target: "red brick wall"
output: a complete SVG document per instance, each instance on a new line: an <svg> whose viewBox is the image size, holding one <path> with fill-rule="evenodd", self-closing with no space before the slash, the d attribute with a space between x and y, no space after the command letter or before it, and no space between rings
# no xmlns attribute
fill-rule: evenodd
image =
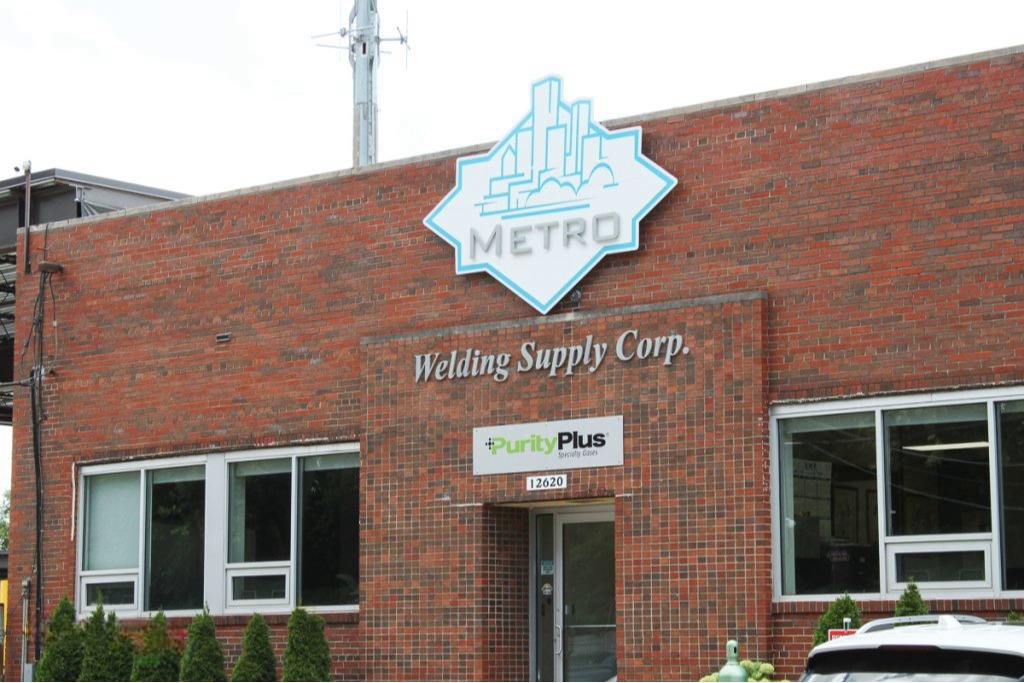
<svg viewBox="0 0 1024 683"><path fill-rule="evenodd" d="M754 295L636 309L619 314L479 327L431 336L414 335L371 340L366 346L366 367L375 369L368 390L364 466L368 472L363 504L371 521L362 538L367 594L361 626L371 649L371 678L486 678L495 640L520 668L495 671L500 679L528 677L528 547L523 526L480 538L489 504L615 498L620 674L626 679L688 679L716 664L727 633L742 636L751 651L768 651L771 554L737 554L737 543L769 548L767 438L763 428L765 399L762 297ZM625 433L625 466L571 470L566 491L527 493L522 473L473 477L473 427L622 414ZM600 371L553 379L545 373L513 374L502 383L489 379L416 383L411 362L414 354L472 348L486 352L517 351L524 339L544 348L580 343L588 334L611 342L629 328L649 335L682 334L692 352L666 367L662 362L606 360ZM425 650L436 651L435 636L452 648L452 661L423 662L423 624L432 624ZM493 604L502 636L486 643L488 611ZM377 603L380 594L390 596L387 604Z"/></svg>
<svg viewBox="0 0 1024 683"><path fill-rule="evenodd" d="M644 120L644 152L679 179L679 185L643 222L638 252L610 257L582 280L580 304L564 302L553 311L582 317L549 323L487 275L454 276L453 251L420 222L454 184L454 158L439 158L55 228L48 235L48 258L66 266L53 280L60 345L48 330L46 351L57 355L46 383L43 447L45 613L74 586L72 464L293 443L360 440L363 444L364 602L357 624L333 624L339 677L525 677L523 596L497 588L524 567L524 516L493 505L525 497L518 477L472 477L467 466L472 426L623 413L629 456L623 468L584 471L572 480L571 497L616 497L621 675L625 678L689 677L717 667L725 635L741 636L744 654L796 663L806 650L795 651L822 606L801 612L771 605L767 416L769 402L1024 381L1024 227L1023 58L1020 54ZM488 378L449 384L410 385L411 354L440 342L517 345L528 334L557 343L589 332L683 324L693 354L677 367L609 366L589 378L518 378L499 388ZM11 572L14 587L31 571L35 523L28 396L22 388L15 413ZM37 282L27 275L18 283L18 346L28 336ZM455 508L436 497L447 486L451 501L482 505ZM225 623L224 640L234 642L241 630ZM7 620L21 624L20 604L14 603ZM17 654L21 639L12 632L7 646ZM440 332L456 326L481 326L466 332Z"/></svg>

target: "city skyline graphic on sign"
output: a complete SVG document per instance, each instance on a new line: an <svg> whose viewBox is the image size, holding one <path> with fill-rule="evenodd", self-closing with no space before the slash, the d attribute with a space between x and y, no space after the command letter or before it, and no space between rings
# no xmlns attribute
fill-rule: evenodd
<svg viewBox="0 0 1024 683"><path fill-rule="evenodd" d="M457 160L457 185L424 220L425 225L456 248L456 273L488 272L542 313L546 313L608 253L637 249L639 221L675 186L677 180L640 153L640 127L611 131L592 120L591 101L563 102L561 78L548 76L533 85L530 112L486 154Z"/></svg>

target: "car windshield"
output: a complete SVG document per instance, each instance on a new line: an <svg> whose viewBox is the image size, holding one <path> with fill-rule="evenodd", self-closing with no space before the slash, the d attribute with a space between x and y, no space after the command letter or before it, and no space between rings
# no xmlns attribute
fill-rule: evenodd
<svg viewBox="0 0 1024 683"><path fill-rule="evenodd" d="M1018 681L1024 677L1024 656L999 653L941 649L934 647L884 647L875 649L831 651L820 652L811 657L802 680L809 681Z"/></svg>

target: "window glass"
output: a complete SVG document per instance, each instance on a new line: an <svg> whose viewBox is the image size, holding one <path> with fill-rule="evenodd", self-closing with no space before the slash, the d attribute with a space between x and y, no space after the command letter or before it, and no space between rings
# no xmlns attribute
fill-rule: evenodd
<svg viewBox="0 0 1024 683"><path fill-rule="evenodd" d="M291 555L291 460L287 458L235 463L230 464L229 487L229 563L288 561Z"/></svg>
<svg viewBox="0 0 1024 683"><path fill-rule="evenodd" d="M90 606L97 605L101 600L105 607L135 604L135 581L111 581L109 582L91 582L86 585L86 604Z"/></svg>
<svg viewBox="0 0 1024 683"><path fill-rule="evenodd" d="M147 579L146 610L202 609L203 603L205 532L205 466L153 470L148 476Z"/></svg>
<svg viewBox="0 0 1024 683"><path fill-rule="evenodd" d="M299 594L301 604L310 606L356 604L358 600L359 568L359 480L358 457L355 453L302 458L301 463L299 514L300 525L299 566Z"/></svg>
<svg viewBox="0 0 1024 683"><path fill-rule="evenodd" d="M139 532L140 474L136 472L124 472L89 476L85 481L85 520L83 568L87 570L138 569L139 557Z"/></svg>
<svg viewBox="0 0 1024 683"><path fill-rule="evenodd" d="M1024 536L1024 400L999 405L1000 462L1002 485L1002 524L1004 575L1004 588L1011 590L1024 590Z"/></svg>
<svg viewBox="0 0 1024 683"><path fill-rule="evenodd" d="M781 467L783 592L787 594L827 594L843 592L877 592L879 587L877 475L874 414L869 412L782 420L780 434L780 463Z"/></svg>
<svg viewBox="0 0 1024 683"><path fill-rule="evenodd" d="M985 553L981 551L935 551L929 552L900 553L895 556L896 581L901 582L913 581L918 583L929 582L982 581L986 579L986 568Z"/></svg>
<svg viewBox="0 0 1024 683"><path fill-rule="evenodd" d="M885 414L889 471L889 491L891 507L889 530L892 535L922 535L991 532L991 512L987 412L984 404L976 404L890 411Z"/></svg>
<svg viewBox="0 0 1024 683"><path fill-rule="evenodd" d="M232 578L232 599L241 601L248 600L257 600L261 601L280 600L286 598L286 577L282 575L250 575L246 576L237 576Z"/></svg>

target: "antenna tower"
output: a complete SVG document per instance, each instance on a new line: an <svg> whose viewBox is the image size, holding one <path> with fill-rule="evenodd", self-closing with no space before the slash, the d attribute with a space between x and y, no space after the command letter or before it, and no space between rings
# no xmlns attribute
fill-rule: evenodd
<svg viewBox="0 0 1024 683"><path fill-rule="evenodd" d="M380 37L378 0L356 0L349 16L348 27L333 33L313 36L319 38L336 35L348 39L349 60L353 70L353 168L377 162L377 124L378 116L377 93L377 74L381 42L398 42L409 50L408 33L408 18L406 22L406 32L396 28L399 37ZM345 46L319 44L321 46L341 49Z"/></svg>

